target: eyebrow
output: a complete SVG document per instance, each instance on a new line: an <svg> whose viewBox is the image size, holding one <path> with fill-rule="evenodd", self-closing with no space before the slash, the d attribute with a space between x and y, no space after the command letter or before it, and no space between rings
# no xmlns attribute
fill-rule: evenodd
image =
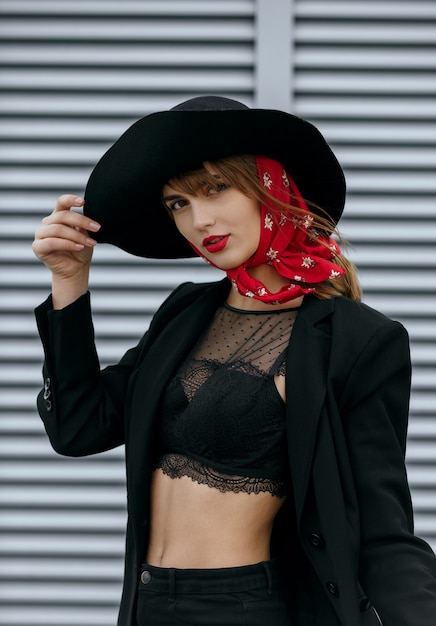
<svg viewBox="0 0 436 626"><path fill-rule="evenodd" d="M162 196L162 197L165 202L171 200L177 199L181 197L182 194L171 194L173 195L168 195Z"/></svg>

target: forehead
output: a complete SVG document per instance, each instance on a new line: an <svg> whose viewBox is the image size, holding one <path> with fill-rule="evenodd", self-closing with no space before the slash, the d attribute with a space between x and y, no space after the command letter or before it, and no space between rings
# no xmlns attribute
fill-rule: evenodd
<svg viewBox="0 0 436 626"><path fill-rule="evenodd" d="M188 193L194 193L209 184L213 184L217 180L222 178L221 174L215 166L208 162L204 162L202 168L184 173L174 177L167 182L163 187L163 192L166 193L170 190Z"/></svg>

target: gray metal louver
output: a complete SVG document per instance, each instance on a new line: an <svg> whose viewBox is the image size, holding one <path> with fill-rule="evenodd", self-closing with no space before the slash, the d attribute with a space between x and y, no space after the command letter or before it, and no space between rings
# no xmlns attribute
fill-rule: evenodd
<svg viewBox="0 0 436 626"><path fill-rule="evenodd" d="M313 121L327 136L346 171L348 186L347 210L341 224L344 235L353 244L349 255L358 265L367 303L404 323L410 334L414 370L408 449L408 469L416 516L416 531L436 547L436 183L436 6L431 2L327 2L302 0L295 3L294 106L296 113Z"/></svg>
<svg viewBox="0 0 436 626"><path fill-rule="evenodd" d="M323 130L345 167L348 181L348 207L341 229L353 245L349 253L359 267L367 302L406 324L411 336L414 371L408 461L418 532L436 548L436 67L436 7L434 2L393 0L340 1L280 0L133 0L122 2L111 0L0 0L0 507L0 626L109 626L115 623L121 583L125 517L123 450L85 459L63 459L52 452L35 411L35 397L40 385L41 349L31 311L49 292L49 273L34 259L29 245L41 217L51 210L58 193L81 193L93 164L118 135L138 117L173 106L188 97L206 92L232 96L249 104L279 108L287 101L296 113L311 120ZM103 366L114 361L139 338L161 300L182 280L205 280L221 275L200 262L144 262L102 245L95 253L92 286L98 347ZM273 57L267 45L275 33L256 18L272 5L283 11L279 37L289 37L272 72L288 66L289 74L276 92L267 87L268 64L258 61Z"/></svg>

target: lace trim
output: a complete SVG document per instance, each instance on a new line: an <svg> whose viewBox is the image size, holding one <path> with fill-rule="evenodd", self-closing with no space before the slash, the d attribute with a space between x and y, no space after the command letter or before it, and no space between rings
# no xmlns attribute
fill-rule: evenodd
<svg viewBox="0 0 436 626"><path fill-rule="evenodd" d="M277 481L269 479L229 475L220 472L196 460L177 453L168 453L160 457L154 469L160 469L172 479L186 476L199 484L204 484L209 487L217 489L222 493L229 492L237 493L241 492L258 494L264 492L270 493L272 496L281 497L288 495L288 489L285 481Z"/></svg>
<svg viewBox="0 0 436 626"><path fill-rule="evenodd" d="M287 358L283 358L277 371L275 374L276 375L285 377L286 375L286 359ZM286 352L284 356L285 357L286 357Z"/></svg>
<svg viewBox="0 0 436 626"><path fill-rule="evenodd" d="M223 364L216 360L191 358L170 382L170 386L181 384L188 400L191 402L201 388L216 371L235 371L244 373L253 377L273 382L271 377L260 369L254 364L239 360ZM286 376L286 352L279 356L271 371L272 376Z"/></svg>

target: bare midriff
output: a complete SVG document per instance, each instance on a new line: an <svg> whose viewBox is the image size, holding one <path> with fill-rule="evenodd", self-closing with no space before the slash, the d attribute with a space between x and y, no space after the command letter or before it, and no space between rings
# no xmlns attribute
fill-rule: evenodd
<svg viewBox="0 0 436 626"><path fill-rule="evenodd" d="M285 499L277 497L265 492L257 494L226 492L197 483L187 476L172 479L159 469L153 473L151 495L151 527L146 560L151 565L165 568L198 569L234 567L261 562L270 558L270 540L274 519Z"/></svg>

